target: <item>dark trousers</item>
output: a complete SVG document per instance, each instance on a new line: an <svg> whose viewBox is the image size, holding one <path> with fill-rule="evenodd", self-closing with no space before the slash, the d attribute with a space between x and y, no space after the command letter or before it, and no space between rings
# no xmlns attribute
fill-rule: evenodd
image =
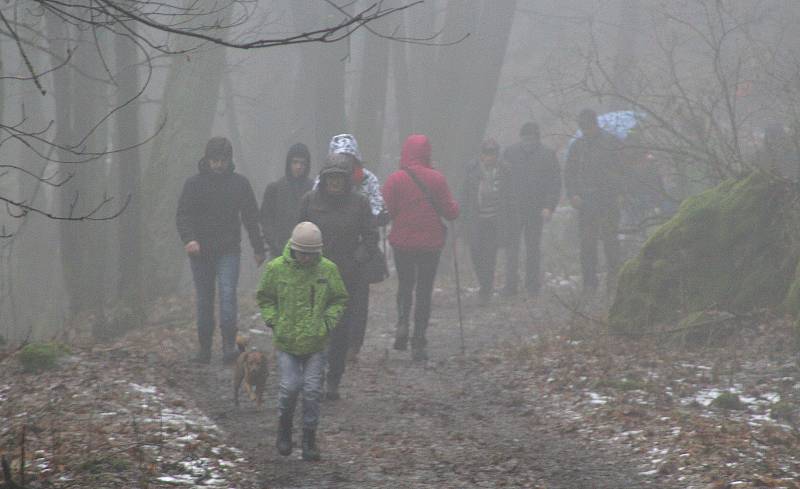
<svg viewBox="0 0 800 489"><path fill-rule="evenodd" d="M414 327L412 343L418 346L425 346L426 342L425 336L430 317L433 288L441 250L429 251L410 251L393 248L394 257L398 280L397 304L399 325L408 325L413 301L414 307Z"/></svg>
<svg viewBox="0 0 800 489"><path fill-rule="evenodd" d="M525 274L525 281L526 289L531 293L538 293L540 288L540 247L543 225L540 209L532 209L514 222L508 226L506 250L506 278L505 289L509 292L516 292L519 284L519 259L521 238L524 237L526 251Z"/></svg>
<svg viewBox="0 0 800 489"><path fill-rule="evenodd" d="M203 255L189 258L196 292L196 307L198 338L202 349L209 350L212 344L212 335L215 323L214 305L216 288L218 288L219 312L219 322L223 343L232 346L237 332L237 288L240 265L240 253L233 253L214 255Z"/></svg>
<svg viewBox="0 0 800 489"><path fill-rule="evenodd" d="M619 207L614 206L579 208L578 217L578 227L580 243L580 256L583 284L584 288L595 288L598 284L597 272L598 242L602 241L608 269L607 283L613 284L620 266L620 244L618 238L618 232L620 217Z"/></svg>
<svg viewBox="0 0 800 489"><path fill-rule="evenodd" d="M499 227L497 222L498 218L479 218L471 225L469 242L471 258L476 277L479 283L481 295L491 295L494 289L494 282L496 265L496 261L499 243L498 234Z"/></svg>
<svg viewBox="0 0 800 489"><path fill-rule="evenodd" d="M336 328L331 331L327 352L327 361L328 365L327 382L332 386L338 386L345 371L347 351L349 347L350 337L353 332L356 314L360 307L367 307L360 304L364 297L359 291L362 287L362 278L357 274L350 274L343 276L346 289L350 297L344 312Z"/></svg>
<svg viewBox="0 0 800 489"><path fill-rule="evenodd" d="M366 280L362 280L358 285L358 290L353 294L357 297L350 297L354 308L350 333L349 342L349 348L356 353L360 352L364 342L367 325L369 302L369 284Z"/></svg>

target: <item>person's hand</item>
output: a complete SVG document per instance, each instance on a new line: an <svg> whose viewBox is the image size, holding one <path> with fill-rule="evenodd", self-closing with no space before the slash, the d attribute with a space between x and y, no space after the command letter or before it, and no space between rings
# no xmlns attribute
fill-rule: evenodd
<svg viewBox="0 0 800 489"><path fill-rule="evenodd" d="M194 240L187 243L186 242L185 249L186 253L190 256L196 256L200 254L200 246L198 242Z"/></svg>
<svg viewBox="0 0 800 489"><path fill-rule="evenodd" d="M260 253L262 254L255 254L254 257L256 263L259 268L264 262L266 257L264 253Z"/></svg>
<svg viewBox="0 0 800 489"><path fill-rule="evenodd" d="M583 202L581 197L577 195L570 197L570 202L572 206L573 207L577 209L581 208Z"/></svg>
<svg viewBox="0 0 800 489"><path fill-rule="evenodd" d="M541 210L541 215L544 221L545 222L549 222L551 218L552 214L552 212L549 208L545 208Z"/></svg>

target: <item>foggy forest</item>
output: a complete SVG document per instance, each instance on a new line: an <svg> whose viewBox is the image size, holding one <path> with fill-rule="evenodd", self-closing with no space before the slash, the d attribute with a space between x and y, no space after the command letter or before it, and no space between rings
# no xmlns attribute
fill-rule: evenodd
<svg viewBox="0 0 800 489"><path fill-rule="evenodd" d="M0 488L547 488L800 489L800 1L784 0L6 0L0 11Z"/></svg>

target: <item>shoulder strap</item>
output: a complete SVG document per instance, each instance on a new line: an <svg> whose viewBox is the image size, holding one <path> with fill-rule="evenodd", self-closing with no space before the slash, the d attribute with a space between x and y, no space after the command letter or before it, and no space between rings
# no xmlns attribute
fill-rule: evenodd
<svg viewBox="0 0 800 489"><path fill-rule="evenodd" d="M442 212L436 202L430 190L419 178L415 173L408 168L403 168L403 169L415 183L419 187L423 194L426 198L437 214L438 216L442 217Z"/></svg>

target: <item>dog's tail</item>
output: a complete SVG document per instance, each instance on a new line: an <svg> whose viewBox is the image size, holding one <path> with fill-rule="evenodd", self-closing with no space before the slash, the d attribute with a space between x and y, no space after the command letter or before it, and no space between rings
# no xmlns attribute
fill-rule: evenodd
<svg viewBox="0 0 800 489"><path fill-rule="evenodd" d="M238 349L241 353L245 352L248 342L248 338L242 335L238 334L236 336L236 345Z"/></svg>

